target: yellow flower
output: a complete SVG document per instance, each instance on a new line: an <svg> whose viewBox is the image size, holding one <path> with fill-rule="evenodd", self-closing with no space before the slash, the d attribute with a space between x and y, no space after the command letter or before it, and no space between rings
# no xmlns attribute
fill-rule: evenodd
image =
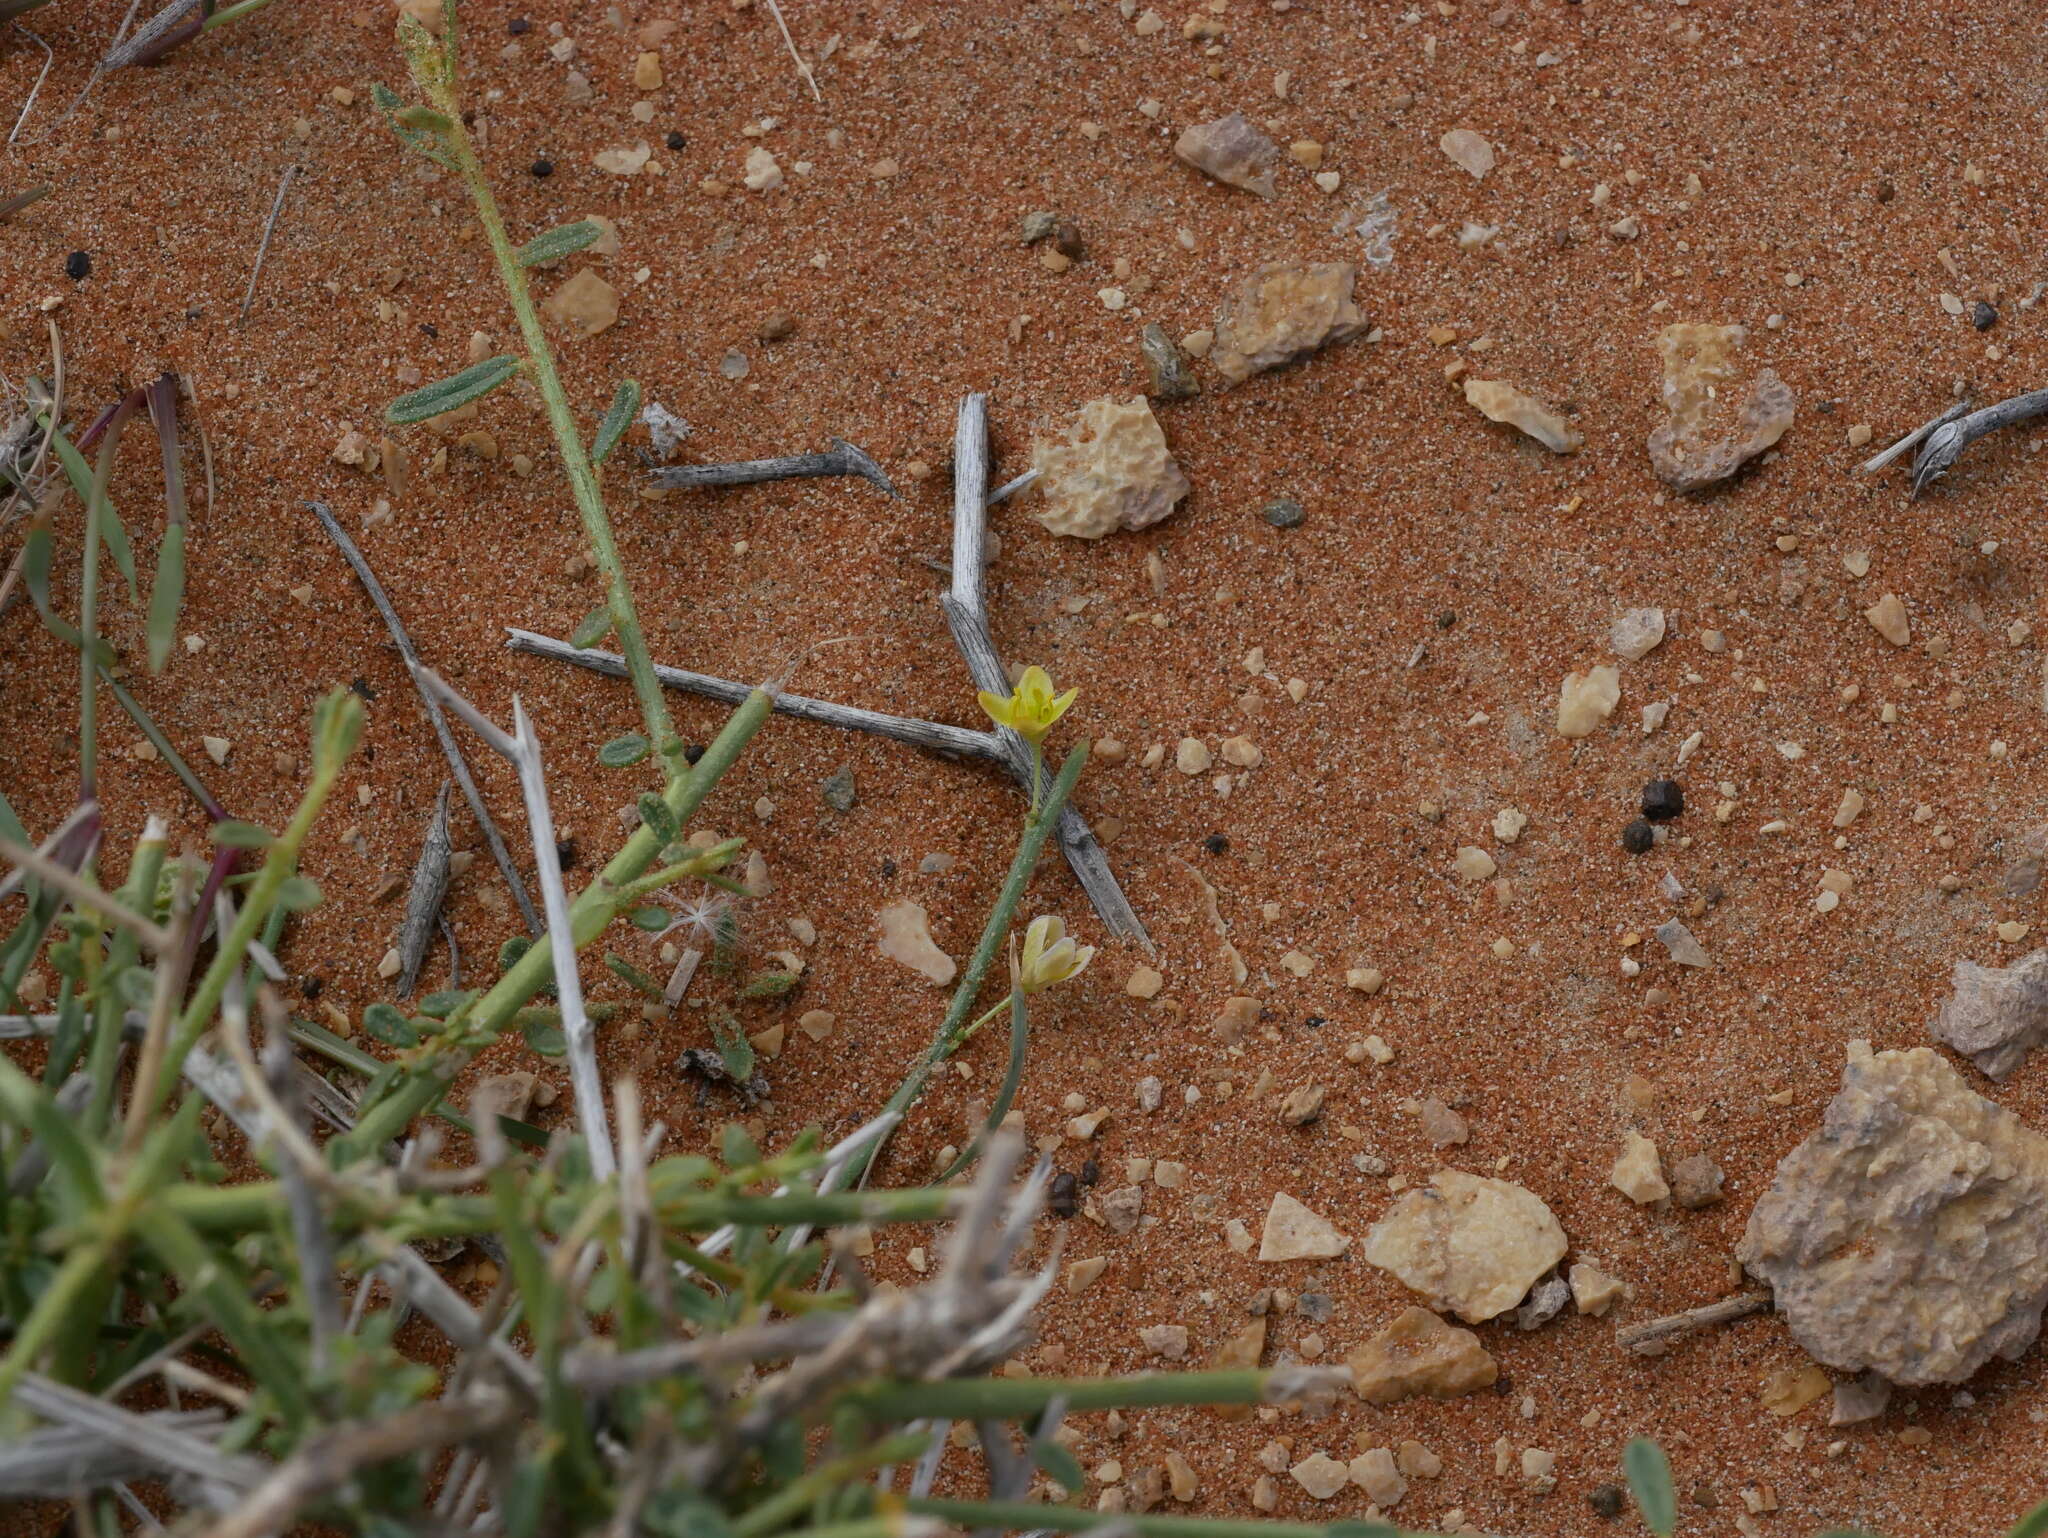
<svg viewBox="0 0 2048 1538"><path fill-rule="evenodd" d="M1011 695L1006 698L985 690L978 693L979 704L996 724L1009 727L1036 745L1076 699L1079 690L1071 689L1055 698L1053 681L1043 668L1033 665L1025 669Z"/></svg>
<svg viewBox="0 0 2048 1538"><path fill-rule="evenodd" d="M1095 947L1077 945L1064 931L1063 921L1058 916L1044 915L1033 920L1027 929L1021 962L1014 965L1016 985L1028 996L1075 977L1087 967L1095 953Z"/></svg>

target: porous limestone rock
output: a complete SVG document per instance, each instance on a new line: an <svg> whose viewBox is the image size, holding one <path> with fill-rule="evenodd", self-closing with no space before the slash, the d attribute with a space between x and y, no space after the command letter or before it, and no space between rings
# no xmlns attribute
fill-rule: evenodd
<svg viewBox="0 0 2048 1538"><path fill-rule="evenodd" d="M1351 263L1270 263L1249 276L1226 296L1219 311L1209 358L1229 385L1364 331L1367 320L1352 296L1357 270Z"/></svg>
<svg viewBox="0 0 2048 1538"><path fill-rule="evenodd" d="M1033 466L1040 472L1036 486L1044 501L1037 520L1052 533L1096 540L1116 530L1141 530L1165 518L1191 488L1167 446L1164 434L1143 395L1122 402L1108 396L1087 402L1059 439L1038 438L1033 447Z"/></svg>
<svg viewBox="0 0 2048 1538"><path fill-rule="evenodd" d="M1561 416L1538 400L1505 381L1467 378L1464 383L1465 399L1491 420L1513 426L1559 455L1574 453L1583 445L1583 436L1573 429Z"/></svg>
<svg viewBox="0 0 2048 1538"><path fill-rule="evenodd" d="M1972 1089L1933 1048L1874 1053L1867 1041L1853 1041L1841 1087L1817 1131L1784 1158L1769 1190L1754 1207L1736 1255L1749 1272L1766 1282L1795 1339L1817 1361L1842 1372L1874 1371L1900 1386L1962 1382L1993 1357L2016 1358L2036 1339L2048 1296L2048 1140Z"/></svg>
<svg viewBox="0 0 2048 1538"><path fill-rule="evenodd" d="M1671 1168L1668 1176L1674 1202L1681 1208L1698 1209L1718 1203L1723 1197L1724 1172L1706 1154L1697 1153L1678 1160Z"/></svg>
<svg viewBox="0 0 2048 1538"><path fill-rule="evenodd" d="M1274 142L1237 112L1222 118L1190 126L1179 135L1173 149L1178 158L1216 181L1270 198L1276 195L1274 172L1280 154Z"/></svg>
<svg viewBox="0 0 2048 1538"><path fill-rule="evenodd" d="M1573 1301L1579 1313L1596 1316L1604 1315L1615 1302L1624 1296L1627 1287L1621 1280L1589 1262L1579 1261L1572 1265L1569 1272L1569 1280Z"/></svg>
<svg viewBox="0 0 2048 1538"><path fill-rule="evenodd" d="M1518 1305L1536 1281L1563 1259L1567 1246L1563 1230L1542 1199L1516 1183L1444 1169L1433 1175L1429 1186L1406 1190L1367 1235L1362 1251L1368 1262L1387 1270L1438 1307L1450 1310L1469 1323L1480 1323Z"/></svg>
<svg viewBox="0 0 2048 1538"><path fill-rule="evenodd" d="M1616 708L1620 694L1618 669L1611 666L1595 666L1584 673L1574 672L1567 675L1560 689L1555 729L1561 737L1578 738L1590 735Z"/></svg>
<svg viewBox="0 0 2048 1538"><path fill-rule="evenodd" d="M1473 1332L1455 1327L1428 1310L1410 1306L1384 1330L1351 1352L1346 1359L1355 1392L1366 1404L1385 1405L1418 1395L1447 1400L1492 1385L1498 1377L1498 1366Z"/></svg>
<svg viewBox="0 0 2048 1538"><path fill-rule="evenodd" d="M1393 1450L1384 1446L1366 1450L1349 1462L1350 1481L1363 1490L1369 1500L1383 1509L1390 1509L1399 1503L1407 1491L1408 1483L1399 1470Z"/></svg>
<svg viewBox="0 0 2048 1538"><path fill-rule="evenodd" d="M1931 1027L1932 1036L1967 1056L1990 1078L2001 1081L2017 1067L2032 1049L2048 1041L2048 948L2035 951L2006 968L1987 967L1967 959L1956 962L1951 996L1941 1004Z"/></svg>
<svg viewBox="0 0 2048 1538"><path fill-rule="evenodd" d="M1350 1480L1349 1466L1318 1450L1293 1466L1289 1473L1313 1499L1329 1500L1344 1489Z"/></svg>
<svg viewBox="0 0 2048 1538"><path fill-rule="evenodd" d="M957 971L956 963L936 945L929 932L927 911L918 903L906 899L893 902L883 908L878 915L879 934L878 947L881 954L921 974L934 984L943 985L951 982Z"/></svg>
<svg viewBox="0 0 2048 1538"><path fill-rule="evenodd" d="M1796 408L1796 395L1770 369L1759 371L1728 423L1738 369L1732 358L1747 337L1746 329L1740 325L1676 324L1663 330L1656 344L1663 361L1662 395L1670 418L1651 433L1647 447L1658 477L1682 493L1700 490L1733 476L1746 462L1776 444L1792 423Z"/></svg>
<svg viewBox="0 0 2048 1538"><path fill-rule="evenodd" d="M1328 1258L1343 1254L1352 1242L1328 1221L1287 1193L1279 1192L1273 1196L1264 1224L1258 1258L1262 1261L1284 1261L1307 1258Z"/></svg>

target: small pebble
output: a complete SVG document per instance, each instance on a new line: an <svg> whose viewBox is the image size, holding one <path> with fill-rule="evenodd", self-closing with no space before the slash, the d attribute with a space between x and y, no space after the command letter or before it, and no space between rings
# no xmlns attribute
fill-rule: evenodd
<svg viewBox="0 0 2048 1538"><path fill-rule="evenodd" d="M1655 830L1647 819L1639 818L1628 823L1622 832L1622 843L1625 850L1632 855L1646 854L1655 845Z"/></svg>
<svg viewBox="0 0 2048 1538"><path fill-rule="evenodd" d="M1678 783L1669 779L1657 779L1646 783L1641 798L1641 810L1644 818L1654 822L1673 820L1684 812L1683 790Z"/></svg>
<svg viewBox="0 0 2048 1538"><path fill-rule="evenodd" d="M1261 516L1268 524L1277 529L1290 529L1300 526L1305 517L1304 507L1296 500L1285 498L1279 498L1266 503L1261 510Z"/></svg>
<svg viewBox="0 0 2048 1538"><path fill-rule="evenodd" d="M1971 321L1974 328L1980 332L1990 329L1998 320L1998 313L1994 306L1986 301L1980 300L1975 302L1971 312Z"/></svg>
<svg viewBox="0 0 2048 1538"><path fill-rule="evenodd" d="M75 250L66 257L64 267L65 275L73 281L82 281L90 275L92 267L92 261L88 252L81 250Z"/></svg>
<svg viewBox="0 0 2048 1538"><path fill-rule="evenodd" d="M536 178L545 178L552 175L555 168L553 163L545 158L536 158L529 167L530 174Z"/></svg>
<svg viewBox="0 0 2048 1538"><path fill-rule="evenodd" d="M843 766L823 782L822 795L827 805L837 812L846 812L851 810L856 800L856 789L854 777L850 766Z"/></svg>

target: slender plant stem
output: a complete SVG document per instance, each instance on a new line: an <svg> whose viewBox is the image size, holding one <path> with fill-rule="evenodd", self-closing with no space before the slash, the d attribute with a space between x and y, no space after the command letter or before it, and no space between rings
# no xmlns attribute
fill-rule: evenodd
<svg viewBox="0 0 2048 1538"><path fill-rule="evenodd" d="M1057 1399L1072 1413L1145 1406L1258 1404L1266 1397L1269 1373L1254 1369L1220 1369L1206 1371L1142 1374L1124 1377L1050 1379L960 1378L932 1382L879 1384L851 1392L848 1398L875 1419L892 1422L905 1419L1014 1419L1035 1414Z"/></svg>
<svg viewBox="0 0 2048 1538"><path fill-rule="evenodd" d="M414 71L446 122L440 133L470 194L526 345L526 365L541 394L596 565L606 581L608 604L650 740L664 761L669 780L685 772L684 745L675 732L639 621L595 470L592 466L519 259L463 120L457 81L456 41L451 33L444 46L416 42L407 46L445 49L443 67Z"/></svg>
<svg viewBox="0 0 2048 1538"><path fill-rule="evenodd" d="M935 1069L957 1049L965 1034L963 1027L999 951L1047 839L1054 828L1088 757L1090 744L1084 739L1070 751L1042 804L1029 815L1006 881L991 911L980 940L935 1037L884 1107L884 1113L903 1113L919 1095ZM848 1161L839 1171L840 1185L864 1179L882 1144L880 1139Z"/></svg>
<svg viewBox="0 0 2048 1538"><path fill-rule="evenodd" d="M1098 1511L1020 1501L971 1501L936 1498L910 1498L905 1504L910 1513L935 1517L966 1528L990 1530L1034 1530L1076 1534L1106 1527L1143 1538L1329 1538L1337 1531L1355 1533L1358 1538L1427 1538L1387 1525L1353 1522L1337 1526ZM857 1525L843 1527L808 1529L803 1538L852 1538Z"/></svg>
<svg viewBox="0 0 2048 1538"><path fill-rule="evenodd" d="M107 490L124 423L144 399L142 391L131 391L113 412L100 447L87 502L80 596L80 702L79 741L81 800L96 796L97 740L97 681L99 548L102 540L102 521L107 503Z"/></svg>

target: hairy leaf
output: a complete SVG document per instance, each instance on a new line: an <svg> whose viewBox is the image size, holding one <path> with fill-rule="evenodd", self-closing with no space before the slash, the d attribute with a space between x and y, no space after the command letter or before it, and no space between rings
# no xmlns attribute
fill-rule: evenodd
<svg viewBox="0 0 2048 1538"><path fill-rule="evenodd" d="M592 464L602 464L623 437L640 411L642 392L637 380L628 379L619 383L612 401L600 423L591 450Z"/></svg>
<svg viewBox="0 0 2048 1538"><path fill-rule="evenodd" d="M386 420L394 424L417 423L459 408L485 396L508 382L518 371L518 360L510 355L499 355L474 365L454 375L401 396L386 408Z"/></svg>
<svg viewBox="0 0 2048 1538"><path fill-rule="evenodd" d="M603 744L598 751L599 762L606 767L615 768L629 767L644 760L651 750L648 739L642 733L634 732L621 735Z"/></svg>
<svg viewBox="0 0 2048 1538"><path fill-rule="evenodd" d="M586 219L573 223L554 227L533 238L520 248L516 260L521 268L531 268L555 261L589 247L603 235L602 228L593 221Z"/></svg>
<svg viewBox="0 0 2048 1538"><path fill-rule="evenodd" d="M591 611L571 634L571 644L578 650L589 649L603 640L612 628L613 618L608 602Z"/></svg>
<svg viewBox="0 0 2048 1538"><path fill-rule="evenodd" d="M369 1005L363 1010L362 1021L364 1029L378 1041L393 1047L410 1047L418 1044L420 1036L417 1026L395 1007L387 1003L377 1002Z"/></svg>
<svg viewBox="0 0 2048 1538"><path fill-rule="evenodd" d="M213 843L223 847L252 849L265 848L273 841L273 835L259 825L241 820L229 819L214 823L208 833Z"/></svg>

